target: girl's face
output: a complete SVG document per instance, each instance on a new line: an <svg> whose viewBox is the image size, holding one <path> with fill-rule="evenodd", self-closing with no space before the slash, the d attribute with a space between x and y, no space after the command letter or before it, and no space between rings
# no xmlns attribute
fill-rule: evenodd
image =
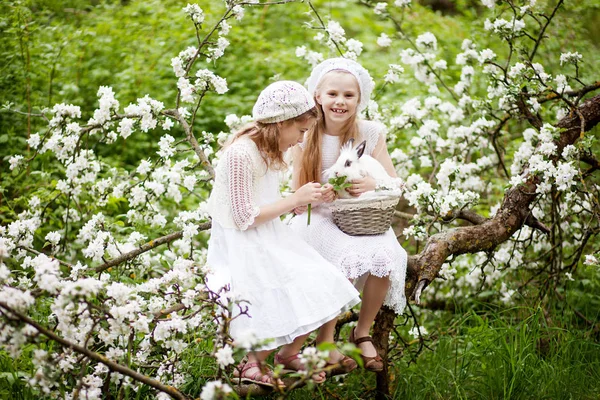
<svg viewBox="0 0 600 400"><path fill-rule="evenodd" d="M310 117L299 121L286 121L281 124L279 130L279 147L280 151L284 152L295 145L302 142L305 133L311 128L315 121L315 118Z"/></svg>
<svg viewBox="0 0 600 400"><path fill-rule="evenodd" d="M356 113L358 104L360 97L360 91L358 83L353 75L349 73L337 71L333 71L328 73L324 76L316 96L316 100L322 107L324 114L326 124L337 124L345 122Z"/></svg>

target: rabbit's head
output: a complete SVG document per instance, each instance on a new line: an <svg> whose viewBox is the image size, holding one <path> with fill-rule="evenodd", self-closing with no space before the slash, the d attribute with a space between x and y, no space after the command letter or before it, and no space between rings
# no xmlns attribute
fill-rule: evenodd
<svg viewBox="0 0 600 400"><path fill-rule="evenodd" d="M366 172L359 162L360 158L364 153L366 144L365 140L355 147L353 147L354 139L351 139L341 147L339 156L335 163L330 168L325 171L328 178L333 178L341 176L346 176L348 181L359 179L365 176Z"/></svg>

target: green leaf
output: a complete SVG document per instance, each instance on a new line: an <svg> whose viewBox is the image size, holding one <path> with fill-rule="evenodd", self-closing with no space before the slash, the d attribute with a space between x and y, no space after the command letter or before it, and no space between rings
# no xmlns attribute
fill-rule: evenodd
<svg viewBox="0 0 600 400"><path fill-rule="evenodd" d="M328 182L332 185L334 190L337 192L344 190L352 185L350 182L347 182L347 177L345 176L339 176L334 178L330 178Z"/></svg>

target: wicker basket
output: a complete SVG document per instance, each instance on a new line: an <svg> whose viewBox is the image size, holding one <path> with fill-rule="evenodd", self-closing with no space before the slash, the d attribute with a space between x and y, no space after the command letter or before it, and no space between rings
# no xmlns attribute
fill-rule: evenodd
<svg viewBox="0 0 600 400"><path fill-rule="evenodd" d="M340 199L333 202L330 206L335 224L344 232L349 235L355 236L362 235L372 235L383 234L389 229L394 212L400 197L398 193L387 195L377 195L376 197L364 199Z"/></svg>

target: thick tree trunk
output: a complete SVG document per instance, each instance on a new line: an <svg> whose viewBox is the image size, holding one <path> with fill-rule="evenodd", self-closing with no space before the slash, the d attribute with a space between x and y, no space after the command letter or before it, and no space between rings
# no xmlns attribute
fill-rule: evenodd
<svg viewBox="0 0 600 400"><path fill-rule="evenodd" d="M395 314L392 310L386 307L383 307L377 316L373 331L374 344L384 362L384 367L383 371L377 373L376 381L377 383L376 400L384 400L388 399L390 394L389 381L389 375L388 371L389 365L388 361L389 339L389 335L394 326Z"/></svg>

